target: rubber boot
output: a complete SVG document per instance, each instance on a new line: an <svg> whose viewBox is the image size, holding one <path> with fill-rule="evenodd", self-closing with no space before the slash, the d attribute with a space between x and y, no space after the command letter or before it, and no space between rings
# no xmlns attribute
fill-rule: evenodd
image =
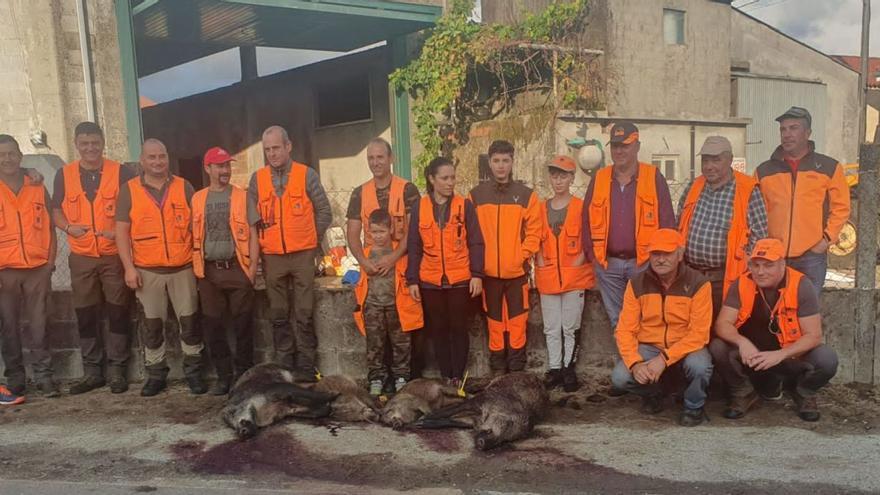
<svg viewBox="0 0 880 495"><path fill-rule="evenodd" d="M183 368L185 379L193 395L200 395L206 393L208 389L207 388L202 377L203 365L203 360L201 354L196 355L185 355L183 359Z"/></svg>
<svg viewBox="0 0 880 495"><path fill-rule="evenodd" d="M490 369L490 373L492 377L495 377L503 375L507 373L507 360L504 350L500 351L490 351L489 359Z"/></svg>
<svg viewBox="0 0 880 495"><path fill-rule="evenodd" d="M155 396L167 387L167 375L169 371L166 361L164 361L151 365L146 366L147 380L141 392L141 396L148 397Z"/></svg>

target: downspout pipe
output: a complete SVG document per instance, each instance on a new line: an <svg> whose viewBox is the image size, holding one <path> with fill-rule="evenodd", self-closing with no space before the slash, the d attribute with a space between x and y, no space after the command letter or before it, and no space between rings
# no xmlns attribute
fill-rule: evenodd
<svg viewBox="0 0 880 495"><path fill-rule="evenodd" d="M88 120L92 122L96 122L97 109L96 108L96 100L94 88L94 76L92 68L92 56L90 42L90 37L88 27L88 15L86 3L87 0L76 0L76 8L78 24L78 30L83 72L83 79L85 87L86 106Z"/></svg>

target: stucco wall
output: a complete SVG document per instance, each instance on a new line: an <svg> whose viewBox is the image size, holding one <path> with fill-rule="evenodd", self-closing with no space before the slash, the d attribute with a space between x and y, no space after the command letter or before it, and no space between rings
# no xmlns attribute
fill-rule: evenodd
<svg viewBox="0 0 880 495"><path fill-rule="evenodd" d="M48 0L3 0L0 4L0 75L4 81L0 89L0 132L12 134L20 142L25 153L54 153L66 160L74 158L73 131L76 124L87 119L86 88L84 83L75 2ZM119 56L113 0L87 0L97 106L97 120L105 127L108 155L120 158L126 155L122 85L119 73ZM29 138L31 131L45 131L49 148L35 149Z"/></svg>
<svg viewBox="0 0 880 495"><path fill-rule="evenodd" d="M734 12L731 17L730 53L733 61L747 62L750 73L813 80L819 80L827 85L827 112L825 116L825 150L819 150L844 162L857 162L859 137L857 132L858 120L858 74L821 53L783 35L766 25L742 13Z"/></svg>

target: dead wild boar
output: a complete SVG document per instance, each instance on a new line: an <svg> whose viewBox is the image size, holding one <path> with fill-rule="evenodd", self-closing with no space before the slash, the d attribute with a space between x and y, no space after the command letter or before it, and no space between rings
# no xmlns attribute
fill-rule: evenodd
<svg viewBox="0 0 880 495"><path fill-rule="evenodd" d="M540 378L532 373L524 372L515 372L495 378L482 392L462 403L441 409L427 415L412 426L426 428L458 427L473 428L475 447L480 450L489 450L502 444L524 438L529 435L537 421L545 414L549 401L548 395Z"/></svg>
<svg viewBox="0 0 880 495"><path fill-rule="evenodd" d="M459 396L458 391L455 387L446 384L439 380L419 378L408 382L398 393L393 396L383 408L381 418L382 423L388 425L397 430L415 421L424 415L438 409L462 402L463 398Z"/></svg>
<svg viewBox="0 0 880 495"><path fill-rule="evenodd" d="M264 363L251 368L240 377L231 390L226 404L221 413L221 417L228 426L232 428L241 440L254 436L259 429L270 425L287 417L308 418L326 417L331 411L330 404L336 395L309 390L294 384L292 371L279 365L271 363Z"/></svg>
<svg viewBox="0 0 880 495"><path fill-rule="evenodd" d="M330 417L338 421L353 422L367 421L377 423L380 419L381 413L374 400L367 391L360 387L350 377L339 375L330 375L323 378L311 389L318 392L337 396L331 404L331 412Z"/></svg>

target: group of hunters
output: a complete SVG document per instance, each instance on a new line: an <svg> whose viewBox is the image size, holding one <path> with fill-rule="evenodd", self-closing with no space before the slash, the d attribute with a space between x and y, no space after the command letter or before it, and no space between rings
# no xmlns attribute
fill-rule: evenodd
<svg viewBox="0 0 880 495"><path fill-rule="evenodd" d="M448 158L435 158L425 170L427 193L392 173L392 146L378 137L365 148L372 178L352 192L347 212L346 244L360 266L354 320L365 337L370 394L396 391L423 372L425 348L430 339L442 378L459 386L467 368L472 303L480 297L487 320L492 375L525 369L531 270L539 293L547 347L546 387L578 388L575 366L586 289L598 286L618 347L610 394L640 394L646 414L661 411L668 368L685 384L681 425L700 425L711 375L717 369L730 394L724 417L741 418L758 399L778 400L787 389L802 420L819 420L816 394L836 374L837 354L823 343L819 300L827 267L826 249L836 240L850 213L850 195L839 162L814 150L809 111L794 106L779 117L781 144L751 177L734 170L732 145L725 137L709 136L700 149L701 173L681 196L676 219L667 182L656 167L638 161L640 131L631 123L616 123L610 130L611 165L596 171L582 200L570 193L577 167L572 157L555 156L546 164L553 196L541 201L531 188L513 179L515 148L507 141L494 141L487 151L491 176L464 197L456 194L456 168ZM209 353L218 376L209 393L222 395L253 362L254 281L261 258L277 358L301 382L317 381L317 340L313 320L316 251L333 218L330 205L316 170L291 160L292 143L285 129L272 125L261 134L266 165L252 174L247 191L230 183L232 156L221 147L208 150L203 159L210 186L196 192L187 181L170 173L167 148L156 138L143 142L140 175L104 157L104 137L100 126L84 121L74 131L79 158L57 172L51 199L38 172L21 168L22 154L14 137L0 134L0 314L6 386L0 388L2 404L21 403L26 385L22 346L27 347L37 388L47 397L59 396L46 339L47 301L56 254L55 227L67 234L72 294L81 342L84 377L70 387L69 394L81 394L108 384L113 394L127 391L126 365L130 355L132 293L143 306L142 344L147 378L140 395L153 397L166 387L167 366L164 322L169 298L178 322L185 380L193 395L209 392L203 378L203 355ZM231 321L233 341L228 342L225 321ZM28 325L19 330L21 312Z"/></svg>

